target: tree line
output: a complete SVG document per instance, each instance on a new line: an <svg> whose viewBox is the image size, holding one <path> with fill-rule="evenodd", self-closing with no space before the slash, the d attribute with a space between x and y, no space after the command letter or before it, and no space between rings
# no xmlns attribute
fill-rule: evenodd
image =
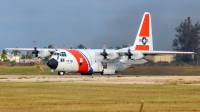
<svg viewBox="0 0 200 112"><path fill-rule="evenodd" d="M195 52L196 54L196 56L190 55L176 55L175 59L177 62L181 62L182 61L187 63L193 61L198 61L199 56L200 52L200 25L198 20L193 26L190 16L182 22L180 24L177 28L175 28L176 31L175 38L172 42L172 49L178 51L188 51Z"/></svg>

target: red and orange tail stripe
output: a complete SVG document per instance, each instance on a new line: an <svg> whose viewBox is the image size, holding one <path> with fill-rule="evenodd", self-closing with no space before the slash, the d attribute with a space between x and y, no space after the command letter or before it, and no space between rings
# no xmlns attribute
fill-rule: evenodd
<svg viewBox="0 0 200 112"><path fill-rule="evenodd" d="M144 37L149 37L149 19L150 15L148 14L146 14L144 20L142 24L142 27L139 35L141 38Z"/></svg>
<svg viewBox="0 0 200 112"><path fill-rule="evenodd" d="M136 45L135 51L136 50L149 50L149 45Z"/></svg>

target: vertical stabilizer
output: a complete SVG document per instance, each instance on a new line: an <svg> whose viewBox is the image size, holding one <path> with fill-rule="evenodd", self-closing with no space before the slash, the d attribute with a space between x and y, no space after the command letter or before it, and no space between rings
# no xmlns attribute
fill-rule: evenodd
<svg viewBox="0 0 200 112"><path fill-rule="evenodd" d="M133 46L130 48L133 50L153 50L153 45L152 30L151 21L151 17L149 12L145 12L142 19L137 35Z"/></svg>

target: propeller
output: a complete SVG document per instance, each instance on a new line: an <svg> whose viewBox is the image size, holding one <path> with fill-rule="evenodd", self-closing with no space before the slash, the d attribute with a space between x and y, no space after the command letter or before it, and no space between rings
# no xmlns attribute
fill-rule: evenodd
<svg viewBox="0 0 200 112"><path fill-rule="evenodd" d="M107 59L108 53L106 51L106 44L108 43L102 43L103 47L103 52L99 54L101 55L105 58L103 59Z"/></svg>
<svg viewBox="0 0 200 112"><path fill-rule="evenodd" d="M34 47L34 51L32 51L32 54L35 54L35 57L38 57L39 50L38 52L37 47Z"/></svg>
<svg viewBox="0 0 200 112"><path fill-rule="evenodd" d="M66 49L68 49L66 45L64 44L63 43L63 48Z"/></svg>
<svg viewBox="0 0 200 112"><path fill-rule="evenodd" d="M130 51L130 47L128 50L129 51L124 54L128 56L128 59L131 59L132 54L133 55Z"/></svg>
<svg viewBox="0 0 200 112"><path fill-rule="evenodd" d="M127 52L124 54L128 56L128 59L131 59L132 54L133 55L130 51L131 42L130 44L130 42L128 43L129 49L128 47L128 52Z"/></svg>
<svg viewBox="0 0 200 112"><path fill-rule="evenodd" d="M108 55L105 49L103 49L103 51L100 55L104 56L104 60L105 58L106 60Z"/></svg>
<svg viewBox="0 0 200 112"><path fill-rule="evenodd" d="M32 54L35 54L35 57L38 57L39 50L38 52L36 45L36 41L33 41L34 49L32 52Z"/></svg>
<svg viewBox="0 0 200 112"><path fill-rule="evenodd" d="M57 48L55 44L52 44L52 48L56 50L57 52ZM65 45L64 45L65 47L67 46Z"/></svg>

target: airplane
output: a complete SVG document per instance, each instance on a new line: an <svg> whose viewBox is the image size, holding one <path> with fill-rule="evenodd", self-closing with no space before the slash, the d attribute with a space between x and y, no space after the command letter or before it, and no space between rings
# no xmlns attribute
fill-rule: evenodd
<svg viewBox="0 0 200 112"><path fill-rule="evenodd" d="M194 52L172 51L154 51L153 48L152 26L151 21L151 16L149 12L145 12L142 19L140 26L133 45L128 47L117 50L104 48L102 49L66 49L68 48L62 49L58 49L36 48L38 47L30 48L4 48L7 50L31 51L32 51L32 54L35 54L35 57L42 58L49 56L51 56L47 63L47 65L51 70L51 72L58 71L58 75L63 75L66 73L79 73L82 75L91 75L95 73L100 73L101 75L108 74L114 74L123 71L128 68L132 65L139 64L143 64L147 62L148 61L144 59L145 56L150 55L172 54L194 54Z"/></svg>

